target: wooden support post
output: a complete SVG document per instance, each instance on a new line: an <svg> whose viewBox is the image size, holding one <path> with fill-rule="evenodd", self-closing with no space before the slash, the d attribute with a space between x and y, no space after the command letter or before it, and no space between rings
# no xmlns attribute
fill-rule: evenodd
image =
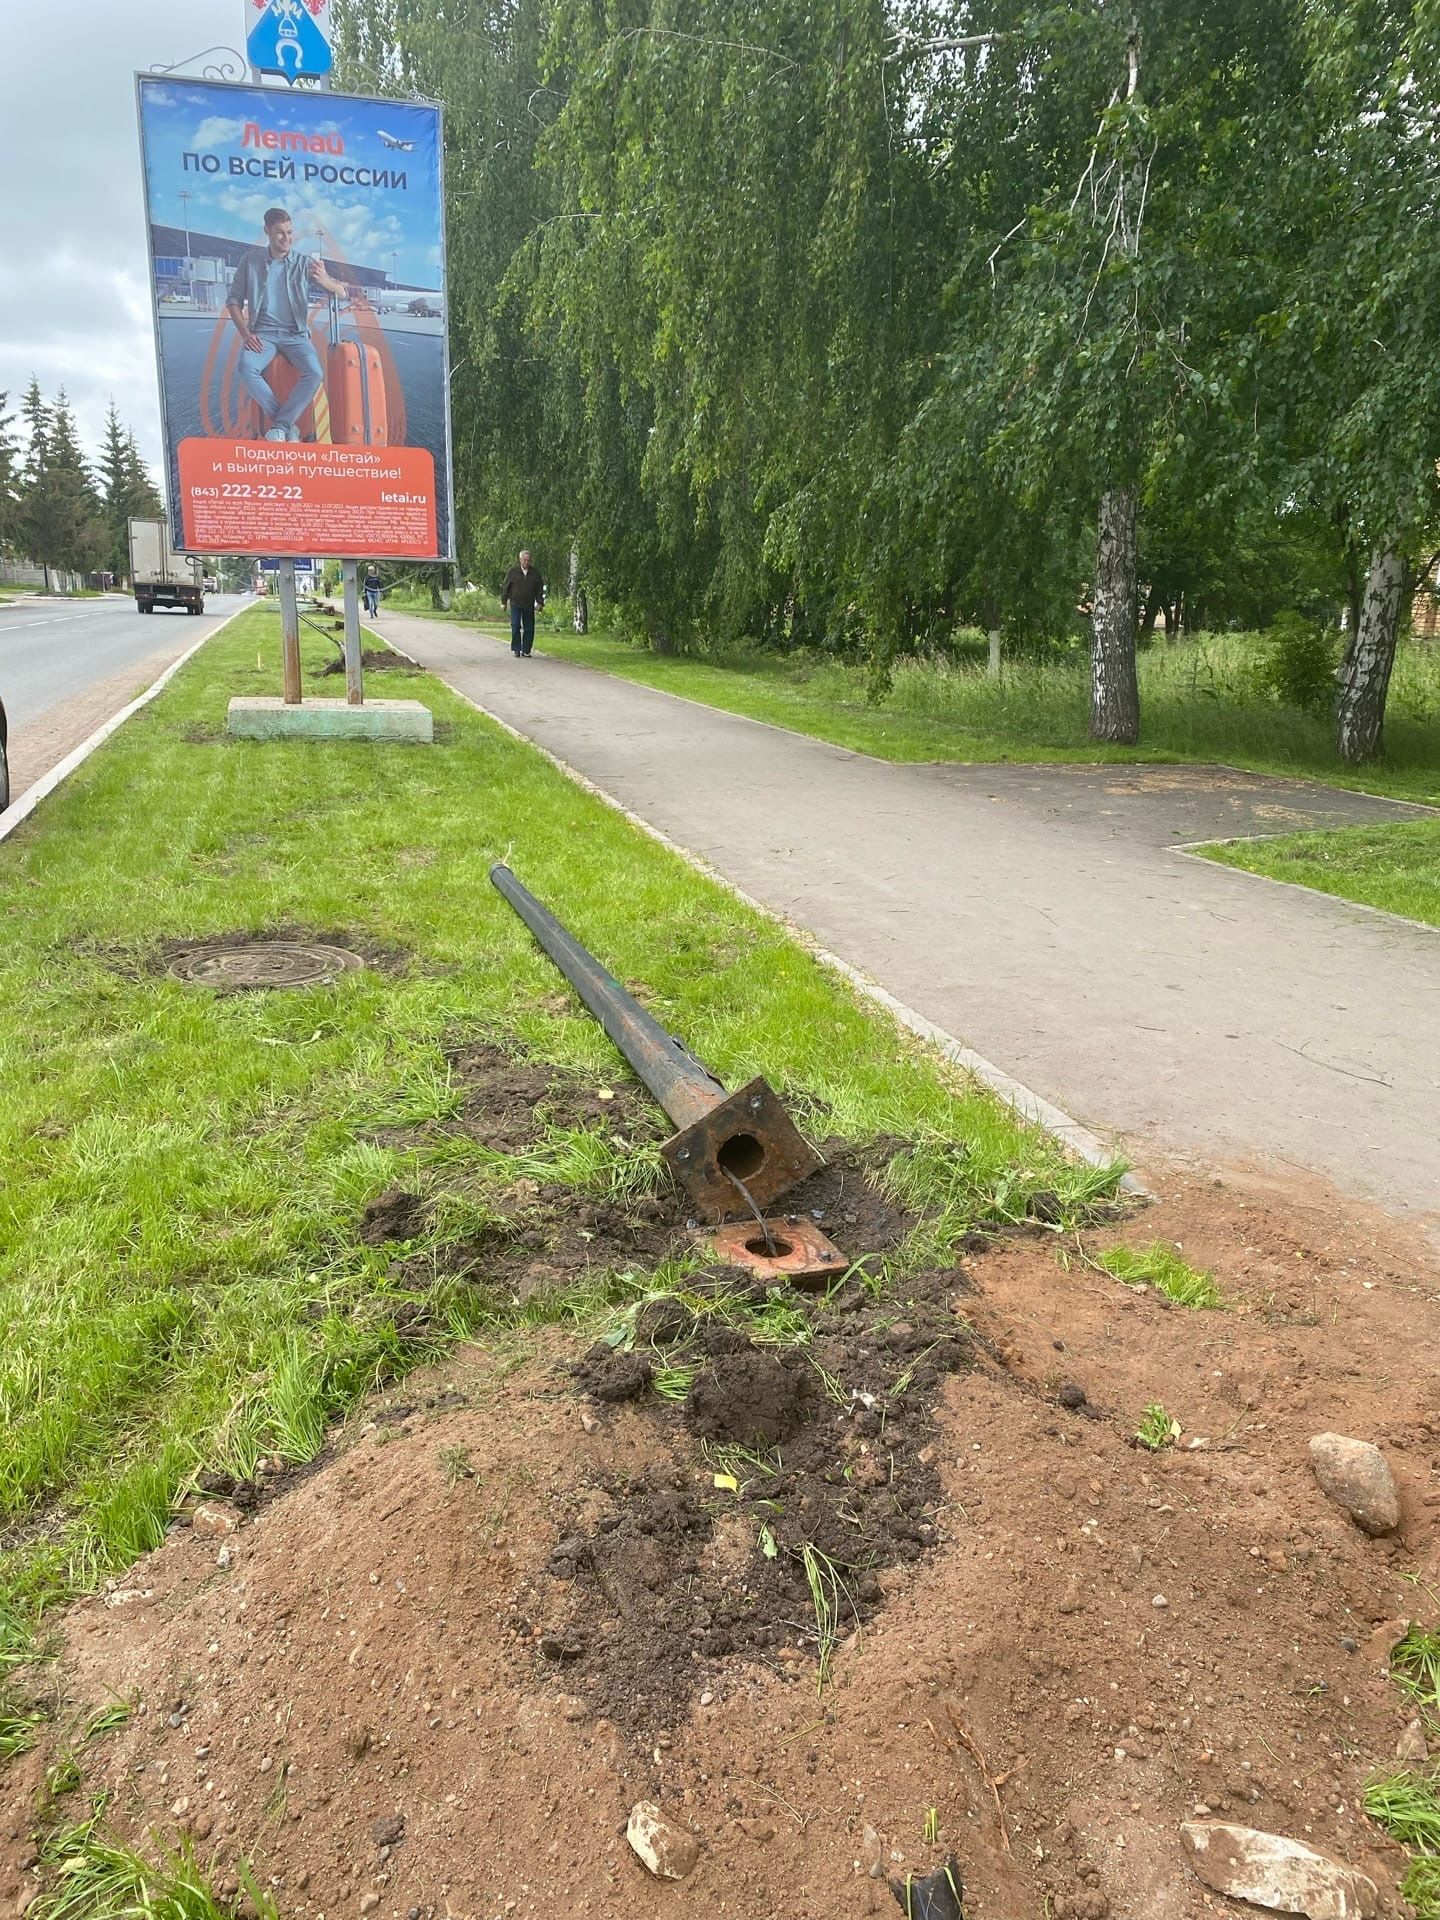
<svg viewBox="0 0 1440 1920"><path fill-rule="evenodd" d="M344 600L344 645L347 703L353 706L363 704L363 676L359 600L358 563L352 558L341 562Z"/></svg>
<svg viewBox="0 0 1440 1920"><path fill-rule="evenodd" d="M302 689L295 565L293 558L281 558L279 566L279 592L282 638L284 704L299 705L302 700Z"/></svg>

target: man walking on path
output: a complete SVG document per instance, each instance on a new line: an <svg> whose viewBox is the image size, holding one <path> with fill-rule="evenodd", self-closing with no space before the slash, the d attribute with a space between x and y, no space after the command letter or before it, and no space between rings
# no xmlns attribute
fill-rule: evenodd
<svg viewBox="0 0 1440 1920"><path fill-rule="evenodd" d="M514 657L530 657L533 647L536 610L544 606L544 583L538 570L532 566L530 550L520 550L518 564L510 569L504 580L501 597L502 607L509 607L511 626L511 650Z"/></svg>
<svg viewBox="0 0 1440 1920"><path fill-rule="evenodd" d="M372 563L365 576L363 584L364 597L367 614L371 617L377 617L382 584L377 568Z"/></svg>

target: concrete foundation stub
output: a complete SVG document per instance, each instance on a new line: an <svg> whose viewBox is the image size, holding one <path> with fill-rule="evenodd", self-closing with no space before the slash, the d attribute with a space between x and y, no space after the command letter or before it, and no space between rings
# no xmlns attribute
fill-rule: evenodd
<svg viewBox="0 0 1440 1920"><path fill-rule="evenodd" d="M433 744L434 727L432 711L418 701L381 699L354 706L337 699L308 699L297 705L286 703L278 697L232 697L228 711L227 731L233 737L268 741L282 739L359 740L421 744Z"/></svg>

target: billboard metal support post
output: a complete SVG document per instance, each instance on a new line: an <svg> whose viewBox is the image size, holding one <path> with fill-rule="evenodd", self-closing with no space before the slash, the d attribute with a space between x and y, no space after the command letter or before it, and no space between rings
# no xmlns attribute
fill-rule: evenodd
<svg viewBox="0 0 1440 1920"><path fill-rule="evenodd" d="M358 562L352 558L341 562L342 570L344 606L344 647L347 703L352 706L363 705L363 675L359 605Z"/></svg>
<svg viewBox="0 0 1440 1920"><path fill-rule="evenodd" d="M285 705L300 705L302 700L299 624L294 558L280 558L278 574L282 637L284 700Z"/></svg>

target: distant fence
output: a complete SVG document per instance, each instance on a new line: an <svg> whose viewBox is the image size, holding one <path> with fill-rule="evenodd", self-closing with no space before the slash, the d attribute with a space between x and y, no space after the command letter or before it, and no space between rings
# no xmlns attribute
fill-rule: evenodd
<svg viewBox="0 0 1440 1920"><path fill-rule="evenodd" d="M0 555L0 585L34 587L57 593L67 593L86 588L98 589L110 582L112 577L98 572L85 574L56 568L46 569L26 561L11 559Z"/></svg>

